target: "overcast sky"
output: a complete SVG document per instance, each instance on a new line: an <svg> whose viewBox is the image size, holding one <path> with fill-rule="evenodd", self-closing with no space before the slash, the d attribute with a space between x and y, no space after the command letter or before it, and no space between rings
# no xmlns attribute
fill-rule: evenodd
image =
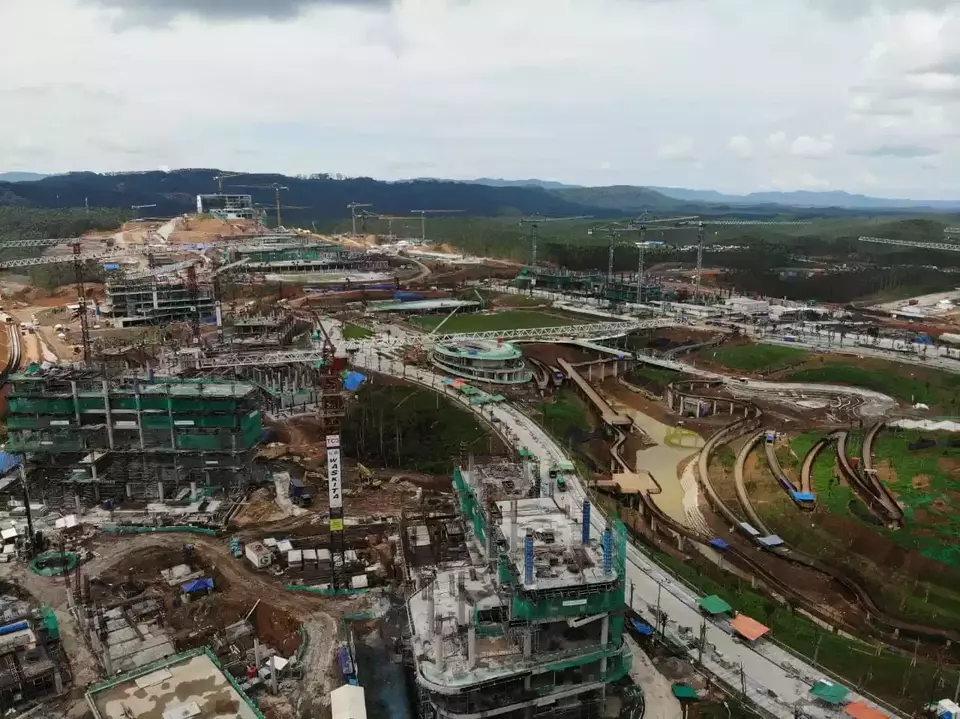
<svg viewBox="0 0 960 719"><path fill-rule="evenodd" d="M0 138L0 171L128 170L193 167L298 173L328 172L396 179L421 176L539 178L583 184L667 185L735 192L776 189L829 189L918 198L960 198L960 0L0 0Z"/></svg>

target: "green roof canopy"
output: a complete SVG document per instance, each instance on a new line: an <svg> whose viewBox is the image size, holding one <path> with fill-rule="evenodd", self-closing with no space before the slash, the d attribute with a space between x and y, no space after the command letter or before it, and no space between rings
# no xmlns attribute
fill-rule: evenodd
<svg viewBox="0 0 960 719"><path fill-rule="evenodd" d="M717 595L710 595L699 600L698 604L702 610L706 611L709 615L718 615L728 613L732 613L732 607L725 601Z"/></svg>
<svg viewBox="0 0 960 719"><path fill-rule="evenodd" d="M825 680L820 680L814 684L810 692L819 699L832 704L841 704L850 691L847 688L841 685Z"/></svg>
<svg viewBox="0 0 960 719"><path fill-rule="evenodd" d="M673 695L679 700L684 701L697 701L699 698L698 694L694 688L686 684L680 683L674 683L672 686Z"/></svg>

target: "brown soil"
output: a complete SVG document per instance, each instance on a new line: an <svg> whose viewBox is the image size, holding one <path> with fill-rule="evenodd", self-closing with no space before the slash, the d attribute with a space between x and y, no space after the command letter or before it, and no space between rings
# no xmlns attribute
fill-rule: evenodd
<svg viewBox="0 0 960 719"><path fill-rule="evenodd" d="M878 480L886 486L896 485L898 481L898 476L895 469L891 465L889 460L882 460L874 464Z"/></svg>
<svg viewBox="0 0 960 719"><path fill-rule="evenodd" d="M946 457L942 457L937 460L937 467L949 473L954 476L960 475L960 459Z"/></svg>
<svg viewBox="0 0 960 719"><path fill-rule="evenodd" d="M598 358L599 354L573 346L557 344L530 343L521 345L524 355L544 363L550 366L558 366L557 360L561 358L573 364L594 360Z"/></svg>
<svg viewBox="0 0 960 719"><path fill-rule="evenodd" d="M929 489L931 485L931 476L924 474L922 475L918 475L912 478L911 482L914 489L922 490Z"/></svg>

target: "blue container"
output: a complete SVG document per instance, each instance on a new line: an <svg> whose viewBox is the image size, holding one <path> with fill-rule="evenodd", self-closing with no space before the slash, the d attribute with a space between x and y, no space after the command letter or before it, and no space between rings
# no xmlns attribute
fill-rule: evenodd
<svg viewBox="0 0 960 719"><path fill-rule="evenodd" d="M590 540L590 529L591 507L589 502L585 501L582 507L582 544L588 544Z"/></svg>
<svg viewBox="0 0 960 719"><path fill-rule="evenodd" d="M0 636L6 635L20 631L26 630L30 628L29 621L22 621L0 627Z"/></svg>
<svg viewBox="0 0 960 719"><path fill-rule="evenodd" d="M525 540L525 584L529 585L533 584L534 576L534 539L532 533L526 535Z"/></svg>

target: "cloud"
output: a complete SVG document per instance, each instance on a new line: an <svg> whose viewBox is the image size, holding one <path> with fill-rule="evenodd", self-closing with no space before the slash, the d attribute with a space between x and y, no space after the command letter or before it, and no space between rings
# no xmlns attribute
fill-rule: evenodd
<svg viewBox="0 0 960 719"><path fill-rule="evenodd" d="M797 157L808 159L820 159L828 157L833 153L834 145L834 136L829 134L818 138L806 135L798 136L793 142L790 147L790 154Z"/></svg>
<svg viewBox="0 0 960 719"><path fill-rule="evenodd" d="M932 157L940 154L940 151L934 148L921 145L907 144L881 144L871 147L855 148L850 151L850 154L869 157L882 158L912 159Z"/></svg>
<svg viewBox="0 0 960 719"><path fill-rule="evenodd" d="M660 147L657 153L660 158L676 162L696 162L698 159L696 155L693 140L686 137L677 139Z"/></svg>
<svg viewBox="0 0 960 719"><path fill-rule="evenodd" d="M878 13L905 13L913 11L941 12L954 8L960 7L960 1L956 0L806 0L812 7L830 18L844 20L854 20L867 15Z"/></svg>
<svg viewBox="0 0 960 719"><path fill-rule="evenodd" d="M743 159L752 159L754 156L754 149L753 144L750 139L743 135L737 135L730 138L727 144L727 149L735 155Z"/></svg>
<svg viewBox="0 0 960 719"><path fill-rule="evenodd" d="M84 0L85 2L121 12L123 20L132 25L148 25L167 24L178 17L192 16L215 21L232 21L254 19L281 21L294 19L312 9L322 7L353 7L367 9L388 9L395 4L395 0Z"/></svg>

